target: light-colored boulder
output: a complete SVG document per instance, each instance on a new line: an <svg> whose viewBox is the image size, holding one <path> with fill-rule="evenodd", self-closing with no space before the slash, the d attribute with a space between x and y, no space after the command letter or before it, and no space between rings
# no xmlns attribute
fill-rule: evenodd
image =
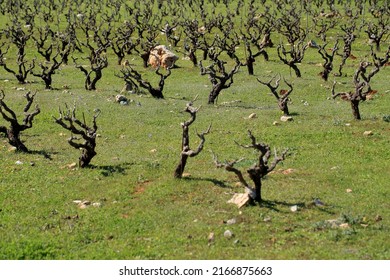
<svg viewBox="0 0 390 280"><path fill-rule="evenodd" d="M148 63L154 68L162 67L166 69L169 68L173 67L175 63L178 59L179 57L176 55L164 45L159 45L154 48L150 53Z"/></svg>
<svg viewBox="0 0 390 280"><path fill-rule="evenodd" d="M286 122L293 121L293 118L290 116L283 116L285 115L281 116L280 120L283 122Z"/></svg>

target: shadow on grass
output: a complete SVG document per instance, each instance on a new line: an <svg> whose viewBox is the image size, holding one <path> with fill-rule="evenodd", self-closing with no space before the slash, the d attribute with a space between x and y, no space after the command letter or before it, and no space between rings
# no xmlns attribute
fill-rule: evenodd
<svg viewBox="0 0 390 280"><path fill-rule="evenodd" d="M57 152L54 152L50 153L44 150L39 150L37 151L33 150L32 150L27 152L29 154L38 155L42 155L45 159L52 160L52 159L51 155L53 154L57 154Z"/></svg>
<svg viewBox="0 0 390 280"><path fill-rule="evenodd" d="M292 202L273 200L262 200L260 204L253 202L250 203L251 206L257 206L261 208L263 207L277 212L281 212L280 207L289 208L294 207L292 206L297 206L299 210L314 210L327 213L328 214L334 214L336 213L328 208L332 208L332 206L324 205L326 206L316 206L313 201L309 203L303 202ZM228 188L232 189L232 186L220 180L209 178L190 177L186 177L181 180L192 181L205 181L210 182L219 187L224 188Z"/></svg>
<svg viewBox="0 0 390 280"><path fill-rule="evenodd" d="M210 182L219 187L224 188L231 188L231 186L226 184L224 181L219 180L210 178L206 178L190 177L185 177L181 179L183 180L192 181L205 181Z"/></svg>
<svg viewBox="0 0 390 280"><path fill-rule="evenodd" d="M279 212L278 206L288 207L290 208L296 205L299 210L299 211L304 210L316 210L327 213L328 214L334 214L336 213L329 209L332 206L317 206L313 203L297 202L276 201L268 200L261 200L263 201L259 204L259 207L264 207L270 209L274 211Z"/></svg>
<svg viewBox="0 0 390 280"><path fill-rule="evenodd" d="M101 174L105 177L111 176L115 174L117 174L126 175L126 171L129 167L133 165L135 163L124 162L126 163L122 163L115 165L104 165L100 166L90 165L86 168L101 170Z"/></svg>
<svg viewBox="0 0 390 280"><path fill-rule="evenodd" d="M260 207L264 207L272 210L277 212L281 212L280 211L278 208L278 206L282 206L289 207L296 206L300 209L304 209L307 208L305 202L294 202L294 203L283 201L282 201L263 200L257 205Z"/></svg>

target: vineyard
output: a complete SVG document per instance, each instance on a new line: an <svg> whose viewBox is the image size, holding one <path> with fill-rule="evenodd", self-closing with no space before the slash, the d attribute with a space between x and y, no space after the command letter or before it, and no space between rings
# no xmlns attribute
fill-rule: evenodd
<svg viewBox="0 0 390 280"><path fill-rule="evenodd" d="M265 1L238 0L232 1L158 1L93 1L38 0L34 1L1 1L0 6L0 236L0 259L355 259L389 259L390 98L389 76L390 8L388 1Z"/></svg>

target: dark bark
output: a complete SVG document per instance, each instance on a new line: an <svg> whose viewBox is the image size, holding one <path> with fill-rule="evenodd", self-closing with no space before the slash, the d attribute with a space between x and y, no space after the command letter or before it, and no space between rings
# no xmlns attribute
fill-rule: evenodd
<svg viewBox="0 0 390 280"><path fill-rule="evenodd" d="M251 145L241 145L237 143L240 146L246 148L251 148L259 151L258 162L247 170L247 172L254 186L252 187L245 179L242 173L239 169L235 168L234 165L241 160L231 161L233 162L221 163L219 162L214 154L214 162L218 168L224 168L228 171L236 174L240 182L243 184L251 199L259 203L263 202L262 201L262 179L275 168L278 163L284 160L287 154L287 149L279 156L276 155L271 163L269 161L271 157L271 150L269 146L261 143L257 143L255 138L250 130L248 130L248 134L251 140Z"/></svg>
<svg viewBox="0 0 390 280"><path fill-rule="evenodd" d="M259 83L260 83L267 86L271 91L271 92L277 100L279 109L282 111L285 116L289 116L290 115L288 106L288 102L290 101L289 95L292 93L293 89L292 84L289 83L285 80L284 80L287 85L289 88L289 90L280 90L278 94L277 90L279 86L280 78L281 80L280 76L276 79L274 87L271 83L275 78L277 76L275 76L268 82L263 82L259 79L257 79Z"/></svg>
<svg viewBox="0 0 390 280"><path fill-rule="evenodd" d="M356 23L354 23L350 26L341 26L341 28L344 32L345 33L343 39L344 43L343 52L341 55L342 56L342 60L339 66L338 73L334 75L338 76L342 76L342 70L346 63L347 59L351 57L352 45L352 44L355 40L356 36L354 34L356 27Z"/></svg>
<svg viewBox="0 0 390 280"><path fill-rule="evenodd" d="M40 63L39 65L41 69L41 73L36 73L32 72L32 75L39 77L44 81L45 85L45 89L52 89L52 77L55 73L60 67L64 59L65 58L63 57L69 53L69 49L65 50L67 51L61 53L61 55L59 51L53 58L50 67L46 66L44 63ZM61 57L59 61L57 61L57 56L60 55Z"/></svg>
<svg viewBox="0 0 390 280"><path fill-rule="evenodd" d="M25 84L26 82L27 77L32 70L34 69L35 65L35 60L32 60L28 65L28 62L24 59L25 55L26 54L18 54L17 61L17 65L18 67L16 71L8 67L4 58L4 55L8 53L9 46L5 52L4 52L0 50L0 66L2 66L4 70L12 74L13 74L20 84Z"/></svg>
<svg viewBox="0 0 390 280"><path fill-rule="evenodd" d="M262 177L259 167L255 166L247 170L247 174L248 173L250 178L254 184L255 192L255 201L260 202L262 201L262 180L261 182Z"/></svg>
<svg viewBox="0 0 390 280"><path fill-rule="evenodd" d="M248 56L248 58L246 60L246 65L248 70L248 74L250 75L254 75L254 66L255 58L254 60L253 56Z"/></svg>
<svg viewBox="0 0 390 280"><path fill-rule="evenodd" d="M229 88L233 83L233 77L238 71L240 67L241 63L237 60L235 60L235 65L231 71L227 72L224 65L227 63L218 59L218 57L214 57L213 64L207 67L203 67L202 62L199 63L200 68L201 72L201 75L208 75L212 85L212 88L209 94L208 104L214 104L219 95L223 89Z"/></svg>
<svg viewBox="0 0 390 280"><path fill-rule="evenodd" d="M155 73L160 76L160 80L158 85L157 87L153 87L148 81L142 79L142 77L140 73L135 70L130 66L126 67L121 70L122 76L117 76L124 79L127 85L128 84L136 85L138 83L139 87L146 89L153 97L158 99L162 99L164 98L163 91L165 83L165 80L171 75L171 71L169 67L168 69L167 67L166 74L161 73L160 70L160 66L156 69Z"/></svg>
<svg viewBox="0 0 390 280"><path fill-rule="evenodd" d="M8 107L4 100L4 93L2 90L0 93L0 114L2 115L3 119L10 123L10 125L8 128L4 126L0 126L0 132L4 133L8 140L9 144L15 147L17 151L24 152L28 152L28 148L24 145L20 138L20 133L25 130L31 128L34 117L40 113L40 110L38 106L35 107L35 111L28 113L29 110L34 100L35 94L31 94L29 91L25 96L27 103L23 111L24 115L23 122L20 124L14 111Z"/></svg>
<svg viewBox="0 0 390 280"><path fill-rule="evenodd" d="M27 29L22 28L22 24L15 19L12 20L12 24L8 25L3 31L5 35L17 49L17 61L18 69L14 70L8 67L4 59L4 55L8 50L4 53L0 52L0 65L8 72L14 75L20 84L25 84L28 74L31 72L35 65L33 59L29 64L25 57L26 55L25 50L27 43L31 37L33 33L32 27Z"/></svg>
<svg viewBox="0 0 390 280"><path fill-rule="evenodd" d="M77 149L81 150L81 155L79 158L79 166L82 168L87 167L90 163L93 157L97 154L95 150L96 146L97 128L96 120L100 113L100 110L95 110L95 114L93 117L93 124L91 128L85 123L85 119L83 114L83 122L76 118L76 107L74 107L72 111L67 107L66 112L59 110L60 116L59 118L54 118L56 123L60 125L64 128L72 133L72 136L68 139L68 143L73 147ZM82 136L83 143L77 142L82 139L73 136L73 134Z"/></svg>
<svg viewBox="0 0 390 280"><path fill-rule="evenodd" d="M361 120L361 117L359 108L360 100L350 100L351 107L353 115L356 120Z"/></svg>
<svg viewBox="0 0 390 280"><path fill-rule="evenodd" d="M99 56L93 57L95 58L89 57L89 58L91 65L91 70L89 71L81 65L77 65L77 59L73 58L73 59L75 63L75 67L85 74L85 84L84 86L86 90L96 90L96 85L98 81L102 78L102 70L108 66L108 61L106 57L98 55Z"/></svg>
<svg viewBox="0 0 390 280"><path fill-rule="evenodd" d="M295 63L291 63L290 65L289 63L290 69L291 67L294 71L296 75L296 77L300 78L301 77L301 73L298 67Z"/></svg>
<svg viewBox="0 0 390 280"><path fill-rule="evenodd" d="M307 44L303 44L302 40L295 45L291 45L290 50L286 51L283 45L278 45L277 50L278 56L281 61L288 66L293 69L297 77L301 77L301 73L299 67L298 69L297 63L301 63L304 57L305 52L308 47L308 45Z"/></svg>
<svg viewBox="0 0 390 280"><path fill-rule="evenodd" d="M49 38L49 37L53 38L54 34L54 33L50 28L48 25L42 28L38 28L39 35L39 39L38 37L32 36L33 39L37 48L38 53L42 55L45 59L45 61L50 62L52 53L53 51L53 43L48 44Z"/></svg>
<svg viewBox="0 0 390 280"><path fill-rule="evenodd" d="M188 158L197 156L203 149L205 141L205 135L209 133L211 128L211 124L207 130L199 134L197 134L201 141L200 142L196 150L192 150L190 147L189 126L196 120L196 115L199 109L192 106L192 102L188 103L186 107L185 112L189 113L191 116L189 120L182 123L181 125L183 130L182 134L181 157L179 163L176 168L174 172L174 178L182 178L183 173L187 162Z"/></svg>
<svg viewBox="0 0 390 280"><path fill-rule="evenodd" d="M147 52L141 53L140 56L142 58L143 62L143 67L146 68L148 67L148 62L150 54L150 50Z"/></svg>
<svg viewBox="0 0 390 280"><path fill-rule="evenodd" d="M117 64L120 65L125 57L126 54L131 54L132 52L139 43L139 39L135 40L132 40L132 36L135 30L135 25L126 21L123 25L116 29L115 36L112 40L111 47L116 55L117 57Z"/></svg>
<svg viewBox="0 0 390 280"><path fill-rule="evenodd" d="M339 97L350 102L353 116L357 120L361 120L361 117L359 109L360 102L365 101L372 90L370 84L371 80L390 59L390 46L386 53L385 57L381 58L374 53L373 48L371 48L371 55L373 59L374 63L366 62L361 62L353 77L353 80L355 87L354 91L346 92L340 92L336 93L335 88L336 82L334 81L332 89L332 95L333 99ZM369 67L372 67L371 71L368 72Z"/></svg>

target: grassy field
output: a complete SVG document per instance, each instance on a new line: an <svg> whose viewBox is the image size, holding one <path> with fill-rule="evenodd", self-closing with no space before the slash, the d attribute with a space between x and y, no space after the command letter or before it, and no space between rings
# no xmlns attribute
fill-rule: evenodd
<svg viewBox="0 0 390 280"><path fill-rule="evenodd" d="M216 105L207 105L210 81L181 56L167 81L162 101L147 95L126 95L132 101L127 107L115 103L115 97L123 87L123 81L115 76L120 69L113 54L108 54L110 63L95 91L84 91L84 77L72 64L64 65L53 80L54 90L45 90L41 79L30 76L28 84L19 85L14 77L0 68L0 87L5 93L4 101L19 114L26 103L23 96L27 90L37 91L36 101L41 109L31 128L22 133L22 139L31 152L26 154L13 151L4 137L0 137L0 259L390 259L389 231L390 227L390 124L382 119L390 114L389 68L385 67L373 78L372 87L378 91L374 98L361 104L362 121L354 120L348 102L330 99L333 77L326 83L318 76L322 60L316 49L308 49L301 66L302 78L297 78L279 61L275 48L269 48L270 62L258 57L255 67L255 76L248 76L245 66L236 74L233 85L222 93ZM237 192L243 192L234 175L214 166L211 150L221 161L245 158L238 166L243 171L255 162L257 154L234 143L249 144L248 128L258 140L280 151L289 147L290 154L263 182L263 205L239 208L226 202ZM63 108L76 103L78 116L84 112L87 122L91 123L94 109L99 107L97 153L90 168L71 167L71 163L77 163L80 152L67 144L69 133L54 122L59 107ZM182 109L198 94L194 106L201 106L196 122L190 127L191 147L196 148L198 141L196 133L204 130L212 123L211 133L207 136L204 150L198 157L190 158L185 171L188 176L179 180L173 178L173 172L180 159L181 123L190 117ZM257 82L256 78L266 80L280 73L295 86L289 107L294 120L286 123L279 121L281 114L274 98L266 87ZM366 34L361 31L352 51L357 60L348 60L345 69L346 76L336 78L339 90L352 90L352 76L360 61L367 56ZM151 69L143 70L140 58L134 56L131 62L151 80L156 79ZM81 210L75 200L88 201L92 204ZM223 236L226 229L234 233L230 239ZM319 198L325 205L319 206L313 202ZM215 236L212 242L207 239L212 232ZM292 206L298 206L297 212L290 211ZM364 131L372 131L372 135L365 136ZM247 118L255 112L258 118ZM342 61L336 56L335 65ZM7 125L1 118L0 125Z"/></svg>

